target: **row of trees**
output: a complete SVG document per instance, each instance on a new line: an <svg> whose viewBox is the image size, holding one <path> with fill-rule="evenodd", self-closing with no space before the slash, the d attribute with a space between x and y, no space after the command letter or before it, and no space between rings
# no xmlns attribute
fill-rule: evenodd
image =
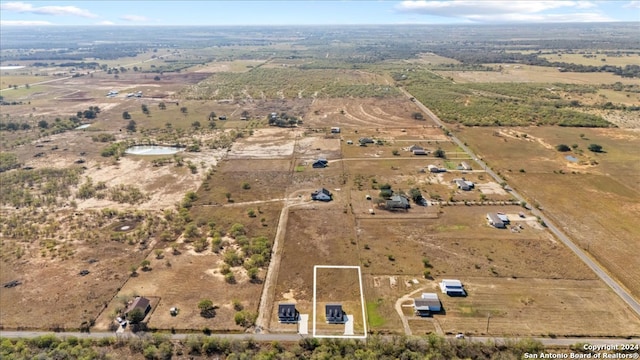
<svg viewBox="0 0 640 360"><path fill-rule="evenodd" d="M138 337L117 337L96 339L71 337L59 338L54 333L30 339L15 339L3 338L0 343L0 357L15 360L43 358L52 359L99 359L106 358L104 354L117 353L127 358L170 359L175 355L181 358L185 356L204 356L208 358L243 359L378 359L383 360L402 359L520 359L526 354L537 354L543 352L545 348L539 341L529 339L509 340L499 344L494 342L474 342L444 338L434 334L423 336L396 336L389 338L371 336L367 340L302 338L297 343L263 342L252 340L231 340L222 337L190 335L185 340L173 341L167 335L155 334ZM580 354L591 354L579 344L571 346L571 350Z"/></svg>

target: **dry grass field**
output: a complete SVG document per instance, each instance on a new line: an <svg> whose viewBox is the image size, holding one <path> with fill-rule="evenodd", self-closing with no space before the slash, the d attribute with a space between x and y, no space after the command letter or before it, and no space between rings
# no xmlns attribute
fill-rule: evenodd
<svg viewBox="0 0 640 360"><path fill-rule="evenodd" d="M313 314L313 265L353 265L362 267L368 326L373 332L399 334L404 326L395 305L411 305L409 294L437 290L438 279L460 278L469 292L468 298L441 297L445 311L431 319L416 319L410 306L400 307L414 335L434 332L526 336L531 335L626 336L640 333L639 320L578 259L528 214L520 218L521 206L496 204L513 198L481 170L457 171L460 162L472 160L429 121L414 119L420 108L397 93L389 75L352 69L300 69L307 59L272 59L225 61L194 65L180 72L159 75L129 71L116 77L103 72L2 92L5 100L25 103L2 108L8 119L31 123L32 130L3 133L2 145L27 169L68 168L81 158L81 180L43 217L37 209L2 207L4 230L25 215L26 231L2 234L2 284L18 279L23 284L0 291L0 326L7 328L77 328L94 320L96 330L106 330L126 300L137 294L152 298L153 309L147 320L151 329L245 331L234 320L234 301L251 313L257 312L262 291L274 291L273 303L268 303L265 331L295 332L295 326L277 323L277 303L294 302L302 314ZM638 297L640 293L640 262L632 254L640 252L637 222L640 200L638 133L619 129L521 128L460 128L456 130L485 161L560 224L562 228ZM284 239L273 289L263 289L267 266L260 266L253 282L243 266L230 267L236 282L227 282L221 271L226 252L242 246L230 228L242 223L247 239L265 236L271 246L278 233ZM343 327L324 324L324 304L339 301L354 318L356 335L365 328L355 270L322 270L318 276L317 320L321 334L342 335ZM634 83L606 73L560 73L551 68L504 66L502 72L438 72L459 82L563 82L579 84ZM199 145L201 150L165 157L166 165L153 164L161 156L102 157L101 151L115 141ZM408 211L389 212L373 204L385 182L396 191L418 188L427 200L454 201L459 205L418 206L414 203ZM145 196L138 204L120 203L105 197L78 198L80 184L89 179L109 188L133 183ZM39 120L66 119L93 105L102 110L89 128L52 135L36 127ZM629 105L637 104L639 95L603 90L579 98L587 105L607 100ZM267 127L267 117L271 112L292 114L304 121L295 128ZM485 217L488 211L506 212L514 228L499 230L488 226ZM446 158L416 156L406 149L412 145L445 150ZM323 187L334 193L332 203L311 202L310 193ZM214 318L202 318L196 303L210 298L216 307ZM577 144L574 164L553 148L560 143ZM466 192L457 189L451 180L461 177L476 183L476 189ZM1 80L21 84L47 78L11 74ZM453 60L426 53L417 60L423 64L449 63ZM137 124L137 132L126 132L125 110ZM429 163L448 169L445 174L424 172ZM209 128L210 112L229 117ZM330 166L319 170L311 165L317 158L327 158ZM586 150L589 143L603 144L605 152L596 154ZM107 62L117 66L147 59L139 57ZM186 192L194 191L193 201L178 211ZM381 143L358 146L359 137L370 137ZM115 138L104 143L92 140L93 135L111 135ZM143 91L143 98L126 98L128 92ZM111 216L104 208L129 213ZM105 97L109 90L121 91L115 98ZM198 54L188 52L183 60L192 61ZM149 269L139 269L142 260L150 261ZM171 306L180 309L176 317L169 315ZM23 190L41 190L28 182ZM330 127L341 127L341 133L331 134ZM230 58L242 55L227 48ZM491 314L489 332L486 328L487 314Z"/></svg>
<svg viewBox="0 0 640 360"><path fill-rule="evenodd" d="M637 297L640 293L639 273L640 263L637 257L628 255L640 250L638 241L640 233L636 225L640 210L640 196L638 182L640 171L637 133L630 130L606 129L530 128L519 128L517 132L530 134L527 138L504 135L498 137L492 136L494 129L464 129L460 136L470 143L493 169L499 171L534 204L538 202L544 206L544 211L584 249L593 256L603 265L627 288ZM562 143L579 145L571 154L578 159L576 164L564 158L565 154L556 151L553 147ZM601 144L604 148L604 153L592 153L585 148L591 143ZM518 172L520 168L525 169L525 173Z"/></svg>
<svg viewBox="0 0 640 360"><path fill-rule="evenodd" d="M567 72L559 72L556 68L526 65L486 64L493 67L502 66L503 70L499 72L489 71L437 71L437 73L445 77L450 77L457 83L467 83L518 82L541 83L594 84L611 84L616 82L620 82L624 84L636 84L637 80L630 78L625 78L609 73L589 73Z"/></svg>
<svg viewBox="0 0 640 360"><path fill-rule="evenodd" d="M584 65L597 66L610 65L623 67L627 65L637 65L640 61L640 53L630 54L623 54L619 56L612 56L595 52L583 54L574 54L560 53L540 55L540 57L548 60L552 62L563 62Z"/></svg>
<svg viewBox="0 0 640 360"><path fill-rule="evenodd" d="M434 316L446 334L455 334L462 331L468 335L549 336L567 336L571 337L588 336L635 336L640 330L640 323L637 318L626 306L606 285L596 280L574 280L543 278L470 278L461 279L469 294L467 298L451 297L441 294L440 298L446 315L438 315Z"/></svg>

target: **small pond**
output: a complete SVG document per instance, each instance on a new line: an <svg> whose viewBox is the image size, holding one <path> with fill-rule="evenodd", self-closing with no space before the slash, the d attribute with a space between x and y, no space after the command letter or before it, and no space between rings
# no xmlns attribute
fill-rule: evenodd
<svg viewBox="0 0 640 360"><path fill-rule="evenodd" d="M184 150L183 148L164 146L154 145L143 145L139 146L133 146L129 148L125 151L126 154L139 155L171 155L180 152Z"/></svg>
<svg viewBox="0 0 640 360"><path fill-rule="evenodd" d="M81 125L75 128L77 130L83 129L87 128L91 126L91 124L85 124Z"/></svg>
<svg viewBox="0 0 640 360"><path fill-rule="evenodd" d="M565 156L566 159L571 162L578 162L578 159L575 157L571 155L569 155Z"/></svg>

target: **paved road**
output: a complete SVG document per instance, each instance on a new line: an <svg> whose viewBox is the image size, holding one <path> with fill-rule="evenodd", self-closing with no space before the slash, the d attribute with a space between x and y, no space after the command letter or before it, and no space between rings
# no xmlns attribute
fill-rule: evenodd
<svg viewBox="0 0 640 360"><path fill-rule="evenodd" d="M609 276L606 271L586 254L538 209L533 208L531 211L533 215L538 216L547 225L548 229L570 249L610 287L640 318L640 303L624 289L620 286L618 282ZM502 183L506 181L498 175L492 170L468 148L465 144L451 133L450 138L485 170L498 183ZM430 117L438 126L445 127L444 123L429 109L416 99L408 92L404 88L399 88L407 97L413 98L416 105ZM511 194L520 201L526 202L523 196L514 190L510 190Z"/></svg>

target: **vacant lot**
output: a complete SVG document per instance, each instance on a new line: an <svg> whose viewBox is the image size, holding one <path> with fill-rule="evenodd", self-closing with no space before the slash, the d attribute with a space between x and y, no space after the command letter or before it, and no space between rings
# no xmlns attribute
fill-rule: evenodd
<svg viewBox="0 0 640 360"><path fill-rule="evenodd" d="M640 267L637 257L628 257L629 252L640 251L637 240L640 236L636 225L640 210L638 206L640 199L638 180L640 154L636 145L639 140L637 134L631 130L599 129L525 128L518 131L530 134L527 138L501 135L496 138L489 129L465 129L461 134L495 170L499 171L536 206L538 202L544 207L544 211L552 218L584 249L590 253L635 295L640 294L640 277L637 271ZM577 148L570 154L578 159L577 164L565 159L566 153L557 152L553 147L560 143L577 144ZM605 147L605 153L592 153L585 148L591 143L597 143Z"/></svg>
<svg viewBox="0 0 640 360"><path fill-rule="evenodd" d="M550 335L571 336L631 336L640 332L640 322L619 298L613 294L609 288L598 280L570 280L542 278L479 278L472 277L461 279L469 294L467 298L453 297L439 294L446 315L434 315L444 332L451 335L460 332L476 335L542 336Z"/></svg>

